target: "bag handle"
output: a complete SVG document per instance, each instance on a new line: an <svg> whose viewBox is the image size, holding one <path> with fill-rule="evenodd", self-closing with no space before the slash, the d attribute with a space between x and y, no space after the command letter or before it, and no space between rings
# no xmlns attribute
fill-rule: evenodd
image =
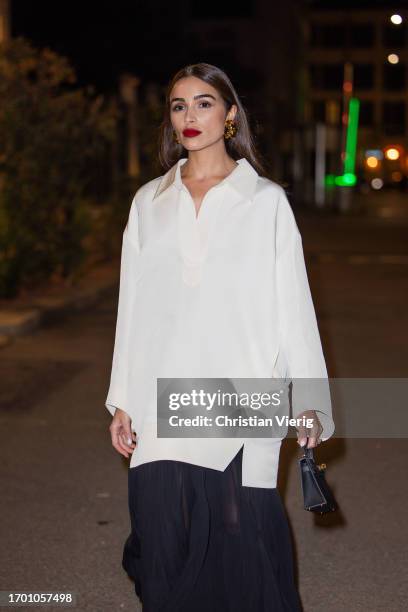
<svg viewBox="0 0 408 612"><path fill-rule="evenodd" d="M324 463L317 465L315 461L313 450L313 448L309 448L308 449L306 445L300 448L303 450L303 454L301 458L303 459L304 458L310 462L314 466L319 470L325 470L326 468L326 464Z"/></svg>
<svg viewBox="0 0 408 612"><path fill-rule="evenodd" d="M308 458L314 460L313 448L307 448L307 442L304 446L300 447L303 452L303 456Z"/></svg>

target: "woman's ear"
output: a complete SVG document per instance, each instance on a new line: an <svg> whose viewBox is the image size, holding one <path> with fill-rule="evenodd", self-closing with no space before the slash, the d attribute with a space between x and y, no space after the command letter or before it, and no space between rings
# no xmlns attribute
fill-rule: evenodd
<svg viewBox="0 0 408 612"><path fill-rule="evenodd" d="M234 103L229 110L227 114L227 115L226 119L229 120L229 119L234 120L236 116L237 111L237 107Z"/></svg>

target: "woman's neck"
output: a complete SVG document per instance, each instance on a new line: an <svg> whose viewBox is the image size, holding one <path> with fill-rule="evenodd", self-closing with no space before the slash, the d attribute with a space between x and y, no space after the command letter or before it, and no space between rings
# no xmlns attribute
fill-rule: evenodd
<svg viewBox="0 0 408 612"><path fill-rule="evenodd" d="M223 178L232 172L232 171L238 164L225 152L215 155L204 150L205 151L195 151L189 152L188 159L181 167L181 178L196 181L204 181L216 178Z"/></svg>

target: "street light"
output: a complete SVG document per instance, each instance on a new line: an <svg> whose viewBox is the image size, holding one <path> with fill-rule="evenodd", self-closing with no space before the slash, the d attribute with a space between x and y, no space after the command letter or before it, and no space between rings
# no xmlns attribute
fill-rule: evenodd
<svg viewBox="0 0 408 612"><path fill-rule="evenodd" d="M395 25L400 25L402 22L402 17L398 14L394 14L390 17L390 21Z"/></svg>
<svg viewBox="0 0 408 612"><path fill-rule="evenodd" d="M385 151L385 157L389 160L394 161L399 159L400 155L400 153L398 149L394 147L388 147Z"/></svg>

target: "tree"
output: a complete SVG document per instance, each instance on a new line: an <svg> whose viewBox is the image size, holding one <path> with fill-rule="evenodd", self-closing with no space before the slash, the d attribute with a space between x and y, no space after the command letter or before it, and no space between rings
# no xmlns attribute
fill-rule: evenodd
<svg viewBox="0 0 408 612"><path fill-rule="evenodd" d="M95 93L92 88L75 89L76 75L68 60L47 49L35 49L25 39L19 38L0 46L0 295L7 298L17 295L20 287L32 287L56 273L67 279L81 264L86 256L84 239L91 228L88 201L94 185L105 176L110 167L109 152L116 135L117 112L114 105Z"/></svg>

